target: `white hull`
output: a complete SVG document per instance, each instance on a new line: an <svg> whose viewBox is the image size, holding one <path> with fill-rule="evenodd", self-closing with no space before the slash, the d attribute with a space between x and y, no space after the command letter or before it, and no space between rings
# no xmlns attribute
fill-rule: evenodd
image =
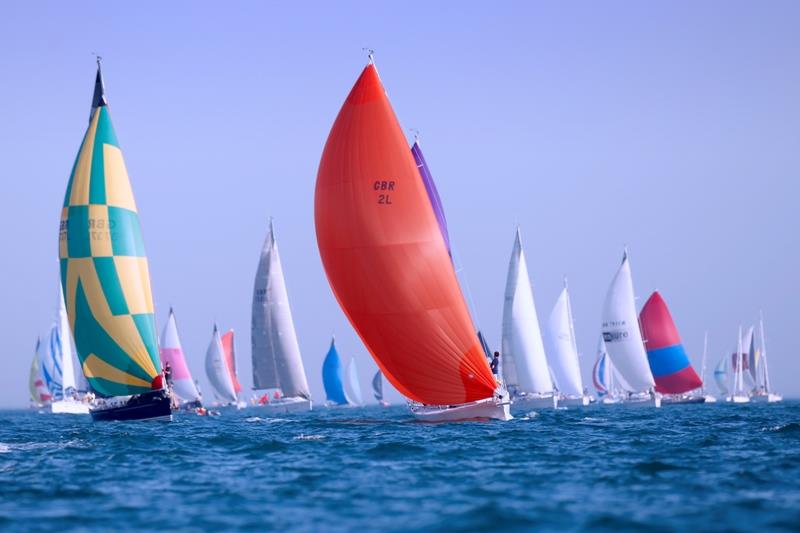
<svg viewBox="0 0 800 533"><path fill-rule="evenodd" d="M61 400L51 403L51 412L55 414L66 414L89 415L89 406L88 404L72 400Z"/></svg>
<svg viewBox="0 0 800 533"><path fill-rule="evenodd" d="M767 394L755 395L750 398L750 401L757 403L772 403L779 402L783 400L783 396L776 394L771 393Z"/></svg>
<svg viewBox="0 0 800 533"><path fill-rule="evenodd" d="M606 396L599 400L597 404L606 405L614 405L619 404L621 403L621 399L617 397L610 397Z"/></svg>
<svg viewBox="0 0 800 533"><path fill-rule="evenodd" d="M515 406L521 409L547 409L551 408L555 409L558 405L558 397L552 394L548 395L526 395L515 397L513 401Z"/></svg>
<svg viewBox="0 0 800 533"><path fill-rule="evenodd" d="M748 396L742 395L733 395L735 396L730 396L726 398L726 402L731 403L741 404L750 402L750 398Z"/></svg>
<svg viewBox="0 0 800 533"><path fill-rule="evenodd" d="M273 400L267 403L252 406L252 408L261 412L273 414L284 414L300 412L307 412L312 410L312 400L301 398L282 398L277 400Z"/></svg>
<svg viewBox="0 0 800 533"><path fill-rule="evenodd" d="M715 397L711 395L704 395L703 397L705 400L704 404L705 403L716 403L717 401L716 397Z"/></svg>
<svg viewBox="0 0 800 533"><path fill-rule="evenodd" d="M657 394L656 395L638 396L633 396L622 400L622 404L627 406L634 407L650 407L661 408L661 396Z"/></svg>
<svg viewBox="0 0 800 533"><path fill-rule="evenodd" d="M482 419L493 419L507 421L513 418L510 413L510 402L491 398L453 406L428 406L420 404L408 403L412 413L419 421L432 422L441 422L462 421Z"/></svg>
<svg viewBox="0 0 800 533"><path fill-rule="evenodd" d="M582 396L580 397L562 397L558 399L557 403L558 407L579 407L588 406L590 403L590 396Z"/></svg>

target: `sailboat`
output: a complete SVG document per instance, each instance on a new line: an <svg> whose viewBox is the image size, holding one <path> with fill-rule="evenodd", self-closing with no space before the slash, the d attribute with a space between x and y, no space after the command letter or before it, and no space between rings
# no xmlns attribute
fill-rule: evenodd
<svg viewBox="0 0 800 533"><path fill-rule="evenodd" d="M723 356L716 366L713 373L715 382L721 396L724 397L728 394L729 390L727 384L728 380L727 369L727 356Z"/></svg>
<svg viewBox="0 0 800 533"><path fill-rule="evenodd" d="M221 342L224 358L234 389L237 399L235 403L236 409L241 409L247 407L247 403L239 398L242 387L238 379L236 360L235 340L234 331L235 330L231 329L221 336Z"/></svg>
<svg viewBox="0 0 800 533"><path fill-rule="evenodd" d="M649 365L637 317L630 265L626 249L621 264L609 288L604 304L602 318L602 333L610 357L615 367L635 392L624 399L626 404L638 406L651 406L660 407L662 397L654 391L655 381Z"/></svg>
<svg viewBox="0 0 800 533"><path fill-rule="evenodd" d="M566 277L563 288L546 324L546 336L548 357L558 390L558 406L584 406L589 405L591 398L585 393L581 373L568 287Z"/></svg>
<svg viewBox="0 0 800 533"><path fill-rule="evenodd" d="M348 399L348 404L355 406L359 406L363 405L363 398L359 381L357 367L355 357L351 358L346 366L345 392Z"/></svg>
<svg viewBox="0 0 800 533"><path fill-rule="evenodd" d="M702 357L701 362L701 370L700 379L702 384L700 390L700 396L704 399L704 403L716 403L716 396L707 393L705 385L706 384L705 375L706 377L707 358L708 336L707 331L704 335L704 340Z"/></svg>
<svg viewBox="0 0 800 533"><path fill-rule="evenodd" d="M389 407L390 404L384 399L382 376L380 370L375 373L371 382L373 391L373 395L378 404L384 407Z"/></svg>
<svg viewBox="0 0 800 533"><path fill-rule="evenodd" d="M326 406L345 406L350 404L344 388L344 373L340 357L335 346L335 339L332 339L329 350L324 360L322 370L323 383L326 394Z"/></svg>
<svg viewBox="0 0 800 533"><path fill-rule="evenodd" d="M741 325L739 327L737 342L737 349L732 358L732 366L734 371L733 375L732 394L726 398L726 401L732 403L749 403L750 399L745 389L744 382L744 367L747 355L743 353L742 330ZM752 338L752 329L749 336Z"/></svg>
<svg viewBox="0 0 800 533"><path fill-rule="evenodd" d="M769 376L766 346L764 328L763 313L760 313L759 322L760 342L761 346L760 351L760 358L753 356L753 365L756 369L754 375L756 382L756 386L751 397L751 401L762 403L773 403L782 401L783 397L780 395L771 391ZM757 372L760 366L761 371Z"/></svg>
<svg viewBox="0 0 800 533"><path fill-rule="evenodd" d="M601 333L598 341L596 361L592 372L593 384L598 394L599 403L606 405L620 403L627 390L626 386L614 367L612 362L608 355L607 349Z"/></svg>
<svg viewBox="0 0 800 533"><path fill-rule="evenodd" d="M29 374L29 389L31 406L38 408L43 407L49 404L52 398L50 392L46 386L42 373L42 368L40 358L41 339L37 338L36 346Z"/></svg>
<svg viewBox="0 0 800 533"><path fill-rule="evenodd" d="M235 387L234 375L229 357L226 353L216 323L213 328L212 337L206 353L205 366L207 376L211 384L215 396L219 402L225 405L238 405L238 399Z"/></svg>
<svg viewBox="0 0 800 533"><path fill-rule="evenodd" d="M170 399L165 388L157 345L157 336L149 274L136 205L120 148L111 121L98 57L98 65L89 126L82 143L67 186L60 224L59 245L62 284L68 317L82 368L92 390L98 397L91 411L93 420L171 419Z"/></svg>
<svg viewBox="0 0 800 533"><path fill-rule="evenodd" d="M662 403L676 404L681 403L701 403L705 401L703 397L687 394L702 387L702 382L690 362L684 348L669 309L659 291L655 291L647 300L639 315L641 328L650 369L655 381L655 390L663 395Z"/></svg>
<svg viewBox="0 0 800 533"><path fill-rule="evenodd" d="M271 412L282 413L311 410L312 405L310 392L295 330L272 220L270 219L269 232L263 245L255 278L252 306L251 334L253 389L258 390L274 389L273 400L260 402L263 408ZM270 397L265 394L262 398Z"/></svg>
<svg viewBox="0 0 800 533"><path fill-rule="evenodd" d="M411 412L419 419L437 421L479 418L510 419L508 396L496 383L482 350L432 205L414 160L371 58L345 101L333 125L321 158L315 191L315 223L320 254L330 284L338 302L387 379L402 394L411 400Z"/></svg>
<svg viewBox="0 0 800 533"><path fill-rule="evenodd" d="M176 404L186 408L197 408L202 407L202 397L190 372L187 364L178 333L175 316L172 308L170 308L169 315L161 336L160 349L160 355L165 364L170 363L172 375L172 392L176 398Z"/></svg>
<svg viewBox="0 0 800 533"><path fill-rule="evenodd" d="M539 325L519 228L517 228L509 265L504 303L502 329L501 373L505 384L511 393L516 404L528 408L536 408L557 407L558 398L549 369Z"/></svg>

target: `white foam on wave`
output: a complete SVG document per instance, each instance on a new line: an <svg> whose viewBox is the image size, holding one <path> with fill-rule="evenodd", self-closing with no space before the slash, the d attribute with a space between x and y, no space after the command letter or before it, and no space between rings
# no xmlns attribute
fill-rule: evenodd
<svg viewBox="0 0 800 533"><path fill-rule="evenodd" d="M11 447L3 443L0 443L0 453L10 453L11 451Z"/></svg>
<svg viewBox="0 0 800 533"><path fill-rule="evenodd" d="M257 416L245 418L245 422L252 423L273 423L290 422L294 422L294 420L279 418L264 418Z"/></svg>
<svg viewBox="0 0 800 533"><path fill-rule="evenodd" d="M324 435L309 435L302 434L295 436L293 440L310 441L318 441L324 439Z"/></svg>
<svg viewBox="0 0 800 533"><path fill-rule="evenodd" d="M516 417L520 420L529 420L534 419L540 416L538 412L534 411L531 411L520 417Z"/></svg>

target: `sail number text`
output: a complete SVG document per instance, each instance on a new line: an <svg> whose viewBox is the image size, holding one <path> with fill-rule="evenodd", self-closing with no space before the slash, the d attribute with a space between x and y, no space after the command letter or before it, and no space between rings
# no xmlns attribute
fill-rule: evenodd
<svg viewBox="0 0 800 533"><path fill-rule="evenodd" d="M390 192L395 190L396 184L395 180L378 180L373 183L373 190L379 192L377 199L378 204L388 205L392 204Z"/></svg>

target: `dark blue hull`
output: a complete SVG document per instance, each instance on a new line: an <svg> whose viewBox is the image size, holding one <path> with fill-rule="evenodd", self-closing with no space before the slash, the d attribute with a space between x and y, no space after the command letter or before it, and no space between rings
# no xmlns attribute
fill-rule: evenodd
<svg viewBox="0 0 800 533"><path fill-rule="evenodd" d="M117 406L92 409L90 412L94 421L121 421L154 419L171 420L171 402L168 394L164 391L154 391L149 393L133 396L124 404Z"/></svg>

